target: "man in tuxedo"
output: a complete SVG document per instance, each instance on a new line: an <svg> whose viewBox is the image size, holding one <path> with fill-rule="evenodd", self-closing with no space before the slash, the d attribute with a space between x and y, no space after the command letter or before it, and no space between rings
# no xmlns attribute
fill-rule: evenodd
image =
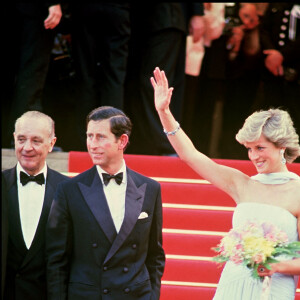
<svg viewBox="0 0 300 300"><path fill-rule="evenodd" d="M4 170L1 175L5 180L7 206L8 230L8 238L6 256L6 275L4 289L4 299L9 300L36 300L47 299L46 292L46 270L45 247L45 228L53 197L58 183L67 179L67 177L49 168L46 163L46 158L49 152L51 152L56 141L54 130L54 122L49 116L37 111L28 111L21 116L15 123L14 142L15 140L15 151L18 161L17 165L11 169Z"/></svg>
<svg viewBox="0 0 300 300"><path fill-rule="evenodd" d="M61 185L58 189L51 208L46 233L48 299L91 300L101 299L114 300L118 299L127 300L131 299L158 300L160 296L161 278L163 274L165 262L165 255L162 246L162 214L161 191L159 183L128 168L123 157L124 151L128 144L132 126L130 119L121 110L108 106L97 108L90 112L87 118L87 148L94 164L92 168L82 173Z"/></svg>

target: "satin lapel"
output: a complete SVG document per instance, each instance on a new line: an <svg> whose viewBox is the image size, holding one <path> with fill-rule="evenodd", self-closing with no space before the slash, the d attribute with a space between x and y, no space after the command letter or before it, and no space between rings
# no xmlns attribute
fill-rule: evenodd
<svg viewBox="0 0 300 300"><path fill-rule="evenodd" d="M138 187L136 185L131 176L130 176L128 172L127 181L127 186L125 202L125 213L124 220L120 229L119 233L115 239L110 250L107 255L104 262L105 263L114 255L123 243L131 232L137 221L138 217L141 212L144 200L146 187L147 185L146 183Z"/></svg>
<svg viewBox="0 0 300 300"><path fill-rule="evenodd" d="M30 261L44 244L45 238L45 232L46 224L48 217L52 201L53 201L55 190L52 184L51 183L51 176L53 175L49 169L48 168L48 173L47 177L45 193L43 205L37 229L34 238L27 254L23 262L22 266L23 266Z"/></svg>
<svg viewBox="0 0 300 300"><path fill-rule="evenodd" d="M78 184L83 196L95 218L110 242L113 242L117 234L110 212L105 195L103 190L103 186L100 177L96 171L91 187L79 182Z"/></svg>
<svg viewBox="0 0 300 300"><path fill-rule="evenodd" d="M9 229L9 237L14 246L25 254L27 252L27 248L23 237L21 226L19 207L18 194L16 176L16 171L17 170L13 169L7 182L8 182L8 209L9 217L8 215Z"/></svg>

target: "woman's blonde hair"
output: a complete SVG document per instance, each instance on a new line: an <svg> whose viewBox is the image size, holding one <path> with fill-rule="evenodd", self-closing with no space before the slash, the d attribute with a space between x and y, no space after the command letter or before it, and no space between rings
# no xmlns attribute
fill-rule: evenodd
<svg viewBox="0 0 300 300"><path fill-rule="evenodd" d="M287 162L292 163L300 154L299 137L294 127L293 122L288 112L280 109L272 109L267 110L263 110L255 112L246 119L244 125L239 131L236 136L236 140L241 144L248 142L252 142L258 140L262 134L266 137L268 141L272 142L275 146L279 148L284 147L286 148L284 155Z"/></svg>

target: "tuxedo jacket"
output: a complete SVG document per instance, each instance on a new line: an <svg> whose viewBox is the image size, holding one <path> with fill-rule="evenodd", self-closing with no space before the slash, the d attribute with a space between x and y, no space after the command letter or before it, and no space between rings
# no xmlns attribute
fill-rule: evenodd
<svg viewBox="0 0 300 300"><path fill-rule="evenodd" d="M1 206L1 266L2 270L1 279L1 299L3 299L4 293L4 288L6 269L7 248L8 238L8 217L7 192L6 183L3 175L2 173L2 177Z"/></svg>
<svg viewBox="0 0 300 300"><path fill-rule="evenodd" d="M7 190L8 218L8 241L7 245L6 274L4 292L4 299L9 300L46 300L46 270L45 247L45 229L51 205L58 183L69 178L53 170L48 167L47 174L44 200L40 218L34 238L29 249L27 249L22 232L20 217L17 184L16 167L3 171L1 175L5 178Z"/></svg>
<svg viewBox="0 0 300 300"><path fill-rule="evenodd" d="M48 299L91 300L98 300L102 299L113 300L120 299L124 300L139 299L147 300L154 299L158 300L160 295L161 278L163 273L165 262L165 255L162 246L162 209L160 184L127 168L127 185L125 203L125 217L119 232L117 234L110 212L103 189L102 182L95 166L67 182L62 183L58 188L50 213L46 232Z"/></svg>
<svg viewBox="0 0 300 300"><path fill-rule="evenodd" d="M290 24L291 22L290 15L293 8L295 4L300 5L300 3L288 2L282 2L278 3L270 3L265 13L260 24L260 41L262 50L269 49L275 49L281 52L284 58L283 65L298 70L300 73L300 62L299 58L300 48L300 26L299 17L295 23L295 40L290 40L289 33L290 27L294 27Z"/></svg>

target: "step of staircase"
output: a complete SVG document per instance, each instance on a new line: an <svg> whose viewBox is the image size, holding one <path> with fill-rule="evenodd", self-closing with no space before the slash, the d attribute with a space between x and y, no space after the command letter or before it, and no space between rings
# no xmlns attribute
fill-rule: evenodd
<svg viewBox="0 0 300 300"><path fill-rule="evenodd" d="M232 226L232 219L233 211L223 211L204 209L189 209L175 208L171 208L163 207L163 227L166 228L184 229L191 230L196 230L219 231L229 231Z"/></svg>
<svg viewBox="0 0 300 300"><path fill-rule="evenodd" d="M211 260L211 257L189 256L185 256L171 255L167 254L164 274L162 279L169 281L191 282L195 282L212 283L217 284L223 268L223 265L218 266L215 262Z"/></svg>
<svg viewBox="0 0 300 300"><path fill-rule="evenodd" d="M185 299L192 300L211 300L213 297L216 289L217 288L208 284L201 284L177 282L162 281L162 285L161 294L160 300L181 300Z"/></svg>
<svg viewBox="0 0 300 300"><path fill-rule="evenodd" d="M194 233L186 231L176 231L176 229L169 230L165 228L163 230L163 246L166 253L187 256L213 256L217 253L211 249L217 246L223 236L221 232L205 231L194 231Z"/></svg>
<svg viewBox="0 0 300 300"><path fill-rule="evenodd" d="M187 183L189 182L179 184L179 182L161 182L162 194L162 198L164 203L179 203L200 205L217 205L233 207L235 203L231 197L220 189L209 183ZM193 195L191 196L187 195Z"/></svg>

